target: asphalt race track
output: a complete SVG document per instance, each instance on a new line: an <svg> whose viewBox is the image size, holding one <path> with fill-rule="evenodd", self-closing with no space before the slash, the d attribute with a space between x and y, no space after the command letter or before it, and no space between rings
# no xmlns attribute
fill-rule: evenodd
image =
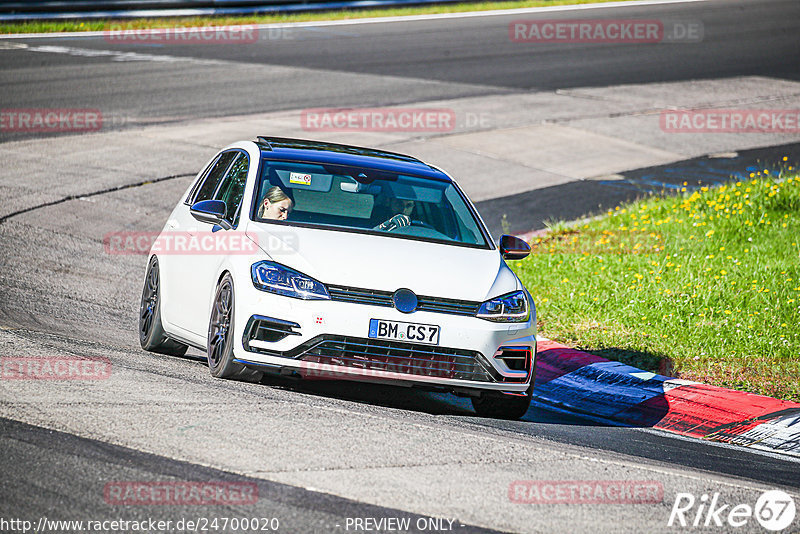
<svg viewBox="0 0 800 534"><path fill-rule="evenodd" d="M19 40L34 48L53 46L76 49L57 53L5 50L0 56L4 108L23 108L43 105L68 108L91 105L110 115L125 115L131 119L126 125L191 118L221 116L312 107L383 106L447 98L531 91L745 76L765 76L800 81L796 59L797 47L796 24L800 8L793 0L750 2L733 0L580 12L571 18L647 18L702 24L704 39L698 43L687 42L668 46L515 43L508 39L509 22L530 17L519 15L273 30L247 46L128 44L98 37L90 38ZM142 57L87 56L79 50L98 50L171 57L176 61L155 61ZM543 20L569 18L563 11L536 17ZM5 40L6 47L20 41Z"/></svg>
<svg viewBox="0 0 800 534"><path fill-rule="evenodd" d="M90 108L102 111L103 129L89 133L0 130L0 358L12 356L85 356L111 358L112 373L106 381L0 380L0 532L18 532L1 520L171 520L174 533L178 521L239 517L277 518L280 532L669 532L693 529L667 525L677 494L718 495L720 504L754 504L765 489L800 494L800 460L676 436L650 429L603 426L578 417L531 409L521 422L475 418L466 400L398 387L333 382L301 384L214 381L199 351L177 358L143 353L136 338L137 314L147 256L106 254L102 236L113 231L159 231L179 196L205 161L226 143L263 134L316 137L406 151L452 170L497 233L506 215L513 231L537 229L548 219L584 217L638 195L670 189L689 176L692 185L711 184L752 166L800 160L798 133L669 135L657 129L659 110L690 106L798 109L800 96L798 1L712 1L364 24L311 25L271 30L249 46L120 44L101 37L0 38L0 105L1 109ZM649 19L700 24L704 32L700 42L641 44L536 44L511 42L507 28L514 19ZM299 109L388 106L449 107L460 120L453 132L313 132L299 126ZM519 480L650 481L663 487L663 498L648 504L529 504L513 502L508 491ZM108 485L130 482L179 484L187 481L234 483L257 489L254 502L130 506L108 499ZM407 531L355 518L410 520ZM753 518L735 532L764 532ZM702 531L731 531L731 526L715 527L712 520ZM80 531L74 526L45 532ZM800 518L786 532L800 528Z"/></svg>

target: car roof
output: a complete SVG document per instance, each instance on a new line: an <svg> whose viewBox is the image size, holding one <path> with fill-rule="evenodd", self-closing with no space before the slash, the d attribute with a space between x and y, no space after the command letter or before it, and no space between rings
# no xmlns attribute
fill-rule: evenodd
<svg viewBox="0 0 800 534"><path fill-rule="evenodd" d="M392 152L369 148L310 140L276 137L259 136L256 141L263 157L273 160L312 162L316 163L363 167L432 178L437 180L451 182L451 178L443 172L411 156Z"/></svg>

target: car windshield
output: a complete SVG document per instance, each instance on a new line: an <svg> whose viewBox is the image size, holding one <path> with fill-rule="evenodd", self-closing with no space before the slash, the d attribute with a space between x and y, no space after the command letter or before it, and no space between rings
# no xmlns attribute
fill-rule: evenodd
<svg viewBox="0 0 800 534"><path fill-rule="evenodd" d="M488 246L480 225L464 198L455 185L448 182L372 169L296 162L264 161L258 188L255 221L285 220L287 224L305 224L407 238L483 247Z"/></svg>

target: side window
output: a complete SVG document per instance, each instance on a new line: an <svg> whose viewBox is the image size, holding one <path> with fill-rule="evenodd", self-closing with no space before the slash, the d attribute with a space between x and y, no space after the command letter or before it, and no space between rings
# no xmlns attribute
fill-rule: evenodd
<svg viewBox="0 0 800 534"><path fill-rule="evenodd" d="M218 189L217 193L214 197L215 200L221 200L226 203L227 209L225 218L234 226L238 225L239 209L244 193L249 166L249 159L247 155L240 153L238 157L233 164Z"/></svg>
<svg viewBox="0 0 800 534"><path fill-rule="evenodd" d="M198 190L219 158L218 154L207 166L199 176L199 177L189 192L184 202L186 204L191 204L193 199L197 193Z"/></svg>
<svg viewBox="0 0 800 534"><path fill-rule="evenodd" d="M207 174L203 182L199 187L195 196L191 203L195 203L204 200L212 199L218 186L230 164L239 152L233 151L223 153Z"/></svg>

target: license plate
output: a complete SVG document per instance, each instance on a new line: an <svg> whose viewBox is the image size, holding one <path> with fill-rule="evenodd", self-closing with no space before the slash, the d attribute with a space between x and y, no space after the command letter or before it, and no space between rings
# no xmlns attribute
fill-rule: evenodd
<svg viewBox="0 0 800 534"><path fill-rule="evenodd" d="M439 341L439 337L440 327L436 325L431 325L401 322L375 319L370 319L369 338L393 340L434 345L438 345Z"/></svg>

